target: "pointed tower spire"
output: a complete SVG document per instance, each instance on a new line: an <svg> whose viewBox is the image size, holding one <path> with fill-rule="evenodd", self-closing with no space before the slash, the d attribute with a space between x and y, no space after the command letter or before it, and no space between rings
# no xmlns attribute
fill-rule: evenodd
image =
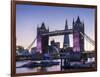
<svg viewBox="0 0 100 77"><path fill-rule="evenodd" d="M78 15L78 17L76 23L80 23L80 19Z"/></svg>
<svg viewBox="0 0 100 77"><path fill-rule="evenodd" d="M41 29L46 29L44 22L42 22Z"/></svg>
<svg viewBox="0 0 100 77"><path fill-rule="evenodd" d="M73 19L73 26L74 24L74 17Z"/></svg>
<svg viewBox="0 0 100 77"><path fill-rule="evenodd" d="M66 26L67 24L67 18L66 20Z"/></svg>
<svg viewBox="0 0 100 77"><path fill-rule="evenodd" d="M69 35L65 34L64 37L63 48L65 48L69 47ZM68 30L68 25L67 20L66 18L65 25L65 30Z"/></svg>
<svg viewBox="0 0 100 77"><path fill-rule="evenodd" d="M84 25L84 20L83 22L83 27Z"/></svg>
<svg viewBox="0 0 100 77"><path fill-rule="evenodd" d="M67 20L66 18L65 25L65 29L68 29L68 25Z"/></svg>

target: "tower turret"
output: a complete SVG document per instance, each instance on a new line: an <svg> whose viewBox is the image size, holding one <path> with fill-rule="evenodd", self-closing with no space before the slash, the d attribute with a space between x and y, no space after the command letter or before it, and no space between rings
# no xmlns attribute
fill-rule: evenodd
<svg viewBox="0 0 100 77"><path fill-rule="evenodd" d="M49 29L46 29L45 24L46 23L42 22L41 27L37 27L37 52L44 53L48 50L48 36L42 36L43 33L45 33L49 32Z"/></svg>
<svg viewBox="0 0 100 77"><path fill-rule="evenodd" d="M76 21L73 26L73 51L76 52L83 52L84 50L84 38L80 33L80 32L84 33L84 25L81 21L79 17L79 15Z"/></svg>

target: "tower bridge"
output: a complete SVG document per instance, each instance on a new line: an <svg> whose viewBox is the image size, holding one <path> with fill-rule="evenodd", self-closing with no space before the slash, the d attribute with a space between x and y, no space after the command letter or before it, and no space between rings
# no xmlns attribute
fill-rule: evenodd
<svg viewBox="0 0 100 77"><path fill-rule="evenodd" d="M48 28L47 30L44 23L42 23L41 27L38 27L37 30L37 51L41 53L46 53L48 50L48 44L49 40L48 42L50 36L65 35L66 35L65 40L63 41L67 41L67 42L63 44L68 44L69 42L68 41L70 40L67 39L69 34L73 34L73 52L80 52L84 51L84 39L82 35L80 33L81 31L84 35L84 23L80 21L79 15L76 21L73 20L72 26L74 27L72 29L68 29L68 25L66 20L65 24L65 28L67 28L63 30L59 30L50 32Z"/></svg>
<svg viewBox="0 0 100 77"><path fill-rule="evenodd" d="M65 29L63 30L59 30L51 31L50 33L49 29L46 29L44 21L41 26L42 27L37 27L37 35L34 41L29 45L28 49L31 48L35 41L37 40L37 46L36 49L37 47L37 52L42 53L47 53L48 51L48 47L49 37L52 36L64 35L64 42L63 46L69 46L69 35L72 34L73 36L73 45L72 49L73 47L73 52L79 52L79 53L84 51L84 38L90 42L92 42L93 45L95 45L94 41L85 34L84 29L84 22L81 22L80 17L79 19L79 15L76 21L74 21L74 18L72 24L72 29L68 29L68 26L67 21L66 19L65 25Z"/></svg>
<svg viewBox="0 0 100 77"><path fill-rule="evenodd" d="M84 22L81 22L79 16L78 17L76 21L73 20L72 25L72 29L68 29L67 19L65 23L65 28L64 30L60 30L50 31L45 27L45 23L43 22L41 26L42 27L37 27L37 33L36 37L28 47L27 49L30 49L34 43L36 41L37 41L36 52L38 52L38 53L26 56L27 55L23 56L19 56L15 59L20 60L22 59L23 61L24 59L28 60L32 59L30 60L39 60L43 61L57 59L61 59L61 70L63 66L64 68L69 67L70 67L69 63L75 62L82 63L83 61L83 65L85 65L84 63L85 61L94 62L95 60L94 61L95 57L95 53L94 51L92 52L86 51L88 52L83 52L85 51L84 48L84 39L85 39L90 43L95 46L95 42L88 36L85 34L84 29ZM56 53L49 53L48 55L49 47L48 45L49 41L49 37L52 36L58 36L60 35L64 35L64 39L62 52L59 52L59 51ZM70 47L69 35L72 34L73 36L73 47ZM65 51L64 48L65 47L66 47L68 52L67 52L63 52L63 50ZM51 46L51 51L53 50ZM52 43L54 44L54 40ZM56 50L57 52L57 49ZM90 65L91 67L91 64ZM94 67L94 64L93 65Z"/></svg>
<svg viewBox="0 0 100 77"><path fill-rule="evenodd" d="M67 34L72 34L73 33L73 29L69 29L67 30L60 30L52 31L47 33L43 33L42 36L54 36Z"/></svg>

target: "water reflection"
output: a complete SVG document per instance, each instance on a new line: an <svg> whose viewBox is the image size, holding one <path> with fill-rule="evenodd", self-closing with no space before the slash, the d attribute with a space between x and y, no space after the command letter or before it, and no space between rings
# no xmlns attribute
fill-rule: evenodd
<svg viewBox="0 0 100 77"><path fill-rule="evenodd" d="M30 73L30 72L41 72L42 71L42 72L49 72L49 71L60 71L61 69L60 69L60 64L59 65L54 65L49 67L34 67L34 68L26 68L26 67L16 68L16 73ZM16 62L16 67L22 66L21 65L26 64L26 63L31 62L31 61L18 61ZM60 62L60 60L55 60ZM39 62L39 61L35 61L35 62ZM33 61L32 61L33 62Z"/></svg>

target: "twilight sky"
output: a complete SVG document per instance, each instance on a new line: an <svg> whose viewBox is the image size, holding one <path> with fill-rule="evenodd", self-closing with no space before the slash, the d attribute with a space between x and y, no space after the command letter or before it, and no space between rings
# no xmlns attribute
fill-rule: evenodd
<svg viewBox="0 0 100 77"><path fill-rule="evenodd" d="M94 12L95 14L95 9L85 8L81 8L65 7L61 7L47 6L31 5L27 5L17 4L16 7L16 32L17 44L15 45L20 45L26 48L30 45L30 43L35 39L37 32L36 34L37 30L37 26L41 27L40 26L43 21L48 29L48 26L50 31L59 30L63 30L65 26L65 22L66 18L68 22L68 27L71 28L72 28L73 17L76 22L77 17L79 16L81 21L84 22L85 26L85 32L88 36L94 40L95 36L94 38L94 26L95 22L94 21L95 17ZM60 47L64 46L63 45L63 35L59 36L54 36L49 38L49 43L53 38L56 42L60 42ZM85 40L85 50L93 50L94 48L90 43ZM72 35L68 36L70 37L70 46L73 46L73 40ZM33 46L33 47L36 46L36 41L34 45Z"/></svg>

